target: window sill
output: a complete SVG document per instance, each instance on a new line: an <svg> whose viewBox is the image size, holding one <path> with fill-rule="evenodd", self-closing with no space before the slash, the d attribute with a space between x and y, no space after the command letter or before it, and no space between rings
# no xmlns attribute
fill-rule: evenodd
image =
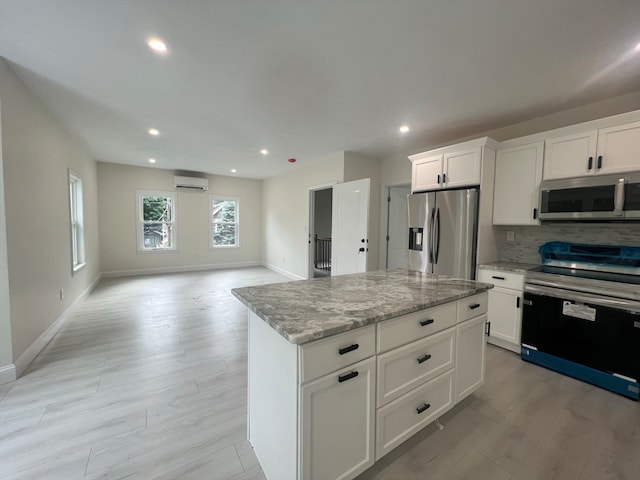
<svg viewBox="0 0 640 480"><path fill-rule="evenodd" d="M178 249L177 248L165 249L167 248L161 249L142 249L138 248L136 253L145 254L166 253L177 253Z"/></svg>
<svg viewBox="0 0 640 480"><path fill-rule="evenodd" d="M72 266L72 274L75 274L84 268L87 265L84 261L83 263L75 265Z"/></svg>

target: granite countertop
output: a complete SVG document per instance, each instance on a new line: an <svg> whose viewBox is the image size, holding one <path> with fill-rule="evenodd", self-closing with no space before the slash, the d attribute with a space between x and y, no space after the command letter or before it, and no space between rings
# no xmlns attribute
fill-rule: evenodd
<svg viewBox="0 0 640 480"><path fill-rule="evenodd" d="M370 324L483 292L494 286L489 284L404 270L381 270L370 272L233 289L233 294L291 343L300 344L337 334Z"/></svg>
<svg viewBox="0 0 640 480"><path fill-rule="evenodd" d="M541 266L538 264L521 263L515 262L498 261L479 265L478 266L479 269L483 268L524 274L528 270Z"/></svg>

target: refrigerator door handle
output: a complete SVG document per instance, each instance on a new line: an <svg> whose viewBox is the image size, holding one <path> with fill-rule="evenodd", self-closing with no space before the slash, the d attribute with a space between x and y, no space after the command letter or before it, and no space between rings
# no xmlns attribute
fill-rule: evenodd
<svg viewBox="0 0 640 480"><path fill-rule="evenodd" d="M428 245L429 261L432 265L434 262L434 237L433 232L435 221L435 208L432 208L431 213L429 217L429 234Z"/></svg>
<svg viewBox="0 0 640 480"><path fill-rule="evenodd" d="M435 244L435 255L434 253L435 260L434 264L435 262L437 265L439 255L440 241L440 210L441 209L437 208L436 217L435 216L436 221Z"/></svg>

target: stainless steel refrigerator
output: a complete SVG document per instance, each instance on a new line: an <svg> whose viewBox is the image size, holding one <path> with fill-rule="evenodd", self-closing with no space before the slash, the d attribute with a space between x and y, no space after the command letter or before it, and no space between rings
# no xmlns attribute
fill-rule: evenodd
<svg viewBox="0 0 640 480"><path fill-rule="evenodd" d="M430 273L468 279L475 279L479 189L475 188L455 190L421 193L408 196L409 254L409 269Z"/></svg>

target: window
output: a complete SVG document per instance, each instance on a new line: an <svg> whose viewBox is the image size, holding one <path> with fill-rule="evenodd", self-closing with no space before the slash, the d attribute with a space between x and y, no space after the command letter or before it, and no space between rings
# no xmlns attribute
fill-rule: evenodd
<svg viewBox="0 0 640 480"><path fill-rule="evenodd" d="M210 245L215 248L222 247L239 247L239 201L236 197L214 196L210 196L211 217L211 241Z"/></svg>
<svg viewBox="0 0 640 480"><path fill-rule="evenodd" d="M138 251L161 251L176 250L176 197L174 193L166 192L139 192L137 205L138 209Z"/></svg>
<svg viewBox="0 0 640 480"><path fill-rule="evenodd" d="M85 264L84 233L83 208L83 197L82 180L75 174L69 171L69 195L70 209L71 231L72 263L72 271L75 272L82 268Z"/></svg>

